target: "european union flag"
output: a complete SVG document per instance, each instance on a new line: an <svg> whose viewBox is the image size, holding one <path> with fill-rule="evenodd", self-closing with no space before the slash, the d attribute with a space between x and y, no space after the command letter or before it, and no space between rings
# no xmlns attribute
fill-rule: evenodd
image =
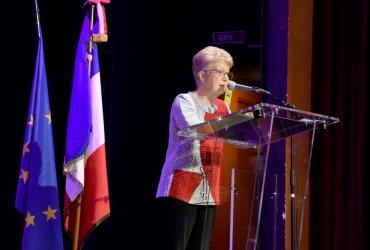
<svg viewBox="0 0 370 250"><path fill-rule="evenodd" d="M45 64L44 60L43 41L40 29L38 50L28 114L27 126L24 140L15 207L22 213L25 218L22 249L53 250L63 249L63 244L61 216L61 212L59 204L58 189L55 162L53 137Z"/></svg>

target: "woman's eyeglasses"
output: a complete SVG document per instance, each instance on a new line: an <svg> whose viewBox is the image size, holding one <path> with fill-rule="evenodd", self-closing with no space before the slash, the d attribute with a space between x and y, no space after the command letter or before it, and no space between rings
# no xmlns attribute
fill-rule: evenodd
<svg viewBox="0 0 370 250"><path fill-rule="evenodd" d="M223 72L216 69L212 69L208 70L204 70L204 72L214 72L216 77L220 79L221 79L225 76L227 76L227 77L230 81L233 77L233 73L231 72Z"/></svg>

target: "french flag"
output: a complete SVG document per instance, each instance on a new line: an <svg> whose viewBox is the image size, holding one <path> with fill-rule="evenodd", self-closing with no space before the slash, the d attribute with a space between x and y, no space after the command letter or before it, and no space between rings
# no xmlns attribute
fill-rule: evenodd
<svg viewBox="0 0 370 250"><path fill-rule="evenodd" d="M74 241L76 227L79 231L78 234L78 248L81 249L87 237L93 229L110 215L110 208L107 173L103 109L97 44L93 42L91 51L89 51L90 33L90 9L94 4L90 4L85 16L77 50L75 63L67 130L66 151L64 161L64 170L66 178L64 210L64 224L68 234ZM92 34L100 34L106 32L106 25L101 23L105 23L104 8L98 1L94 10L94 23Z"/></svg>

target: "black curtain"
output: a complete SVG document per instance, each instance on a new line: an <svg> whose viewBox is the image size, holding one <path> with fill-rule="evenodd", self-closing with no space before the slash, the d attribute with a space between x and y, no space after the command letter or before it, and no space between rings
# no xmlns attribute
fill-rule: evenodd
<svg viewBox="0 0 370 250"><path fill-rule="evenodd" d="M314 35L313 58L313 111L323 114L328 114L340 118L340 122L323 131L319 131L320 135L315 145L312 179L313 197L319 197L313 200L312 233L313 237L312 249L332 249L339 250L343 249L354 250L366 249L364 233L368 220L367 212L369 211L365 204L366 195L365 190L367 183L368 173L366 169L369 165L365 149L368 138L366 131L369 127L368 116L369 112L366 106L366 98L369 98L368 92L369 76L369 28L368 24L369 6L368 0L319 0L314 2Z"/></svg>

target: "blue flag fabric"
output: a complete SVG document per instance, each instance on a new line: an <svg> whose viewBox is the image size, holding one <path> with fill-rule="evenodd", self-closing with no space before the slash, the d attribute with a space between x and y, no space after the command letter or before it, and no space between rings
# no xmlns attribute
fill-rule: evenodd
<svg viewBox="0 0 370 250"><path fill-rule="evenodd" d="M46 71L44 59L44 55L42 35L40 30L39 43L31 94L25 135L15 205L16 209L20 211L25 218L22 249L47 250L58 250L63 249L63 241L61 215L59 200L55 161L53 136L48 92Z"/></svg>
<svg viewBox="0 0 370 250"><path fill-rule="evenodd" d="M77 50L73 80L69 114L68 121L66 148L66 150L64 162L67 163L71 161L75 161L82 157L85 153L89 142L89 138L92 126L91 112L90 87L89 83L90 81L88 70L87 51L89 40L87 39L79 42L86 48L86 50L79 49ZM83 22L86 28L81 30L86 34L81 34L79 38L83 39L90 36L89 25L88 19Z"/></svg>

